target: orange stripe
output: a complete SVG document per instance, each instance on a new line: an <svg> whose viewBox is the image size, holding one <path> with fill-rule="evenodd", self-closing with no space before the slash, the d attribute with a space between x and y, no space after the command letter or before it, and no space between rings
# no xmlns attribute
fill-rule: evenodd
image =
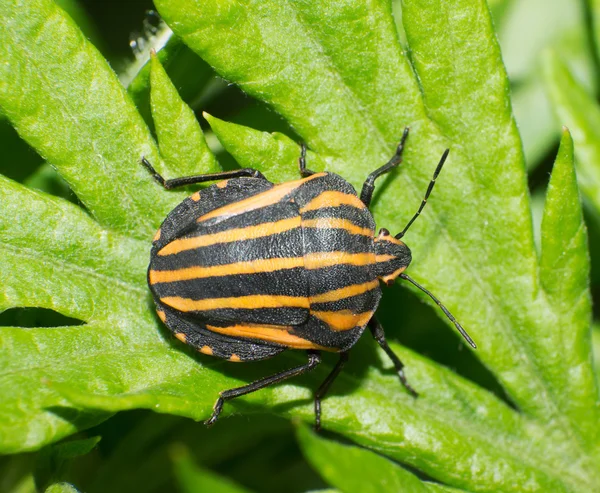
<svg viewBox="0 0 600 493"><path fill-rule="evenodd" d="M151 270L149 274L150 283L173 282L201 278L243 274L251 274L263 272L269 272L300 267L304 266L304 259L301 257L260 259L252 261L239 262L224 265L208 266L209 267L195 266L176 270L164 271Z"/></svg>
<svg viewBox="0 0 600 493"><path fill-rule="evenodd" d="M252 295L223 298L212 298L197 300L179 297L163 297L160 301L167 305L184 312L191 311L199 311L217 309L251 309L293 307L309 309L312 303L322 303L334 301L368 292L378 286L378 279L364 283L352 285L309 297L299 297L280 295Z"/></svg>
<svg viewBox="0 0 600 493"><path fill-rule="evenodd" d="M289 333L292 327L283 326L276 328L272 328L267 326L253 325L244 325L236 324L236 325L225 327L220 327L209 325L206 326L208 330L233 337L250 338L281 344L288 347L298 349L326 349L317 344Z"/></svg>
<svg viewBox="0 0 600 493"><path fill-rule="evenodd" d="M211 310L216 309L251 309L272 308L293 307L309 309L309 300L305 297L299 297L279 295L248 295L246 296L219 298L212 298L197 300L179 297L167 297L161 298L161 302L182 312Z"/></svg>
<svg viewBox="0 0 600 493"><path fill-rule="evenodd" d="M317 269L341 264L362 266L376 263L375 262L375 255L372 253L349 253L341 251L336 251L334 252L323 252L306 254L304 258L305 258L306 269Z"/></svg>
<svg viewBox="0 0 600 493"><path fill-rule="evenodd" d="M376 239L376 241L385 241L398 245L403 245L404 243L400 240L389 234L387 235L382 235L380 234Z"/></svg>
<svg viewBox="0 0 600 493"><path fill-rule="evenodd" d="M386 283L390 283L396 279L400 274L406 270L407 266L403 266L390 274L385 276L381 277L381 280Z"/></svg>
<svg viewBox="0 0 600 493"><path fill-rule="evenodd" d="M380 255L376 255L375 260L377 263L381 263L390 261L396 258L394 255L386 254L382 254Z"/></svg>
<svg viewBox="0 0 600 493"><path fill-rule="evenodd" d="M311 312L312 315L326 323L332 330L341 331L348 330L357 327L361 327L366 325L373 315L372 311L356 314L353 313L349 310L342 310L338 311L317 311Z"/></svg>
<svg viewBox="0 0 600 493"><path fill-rule="evenodd" d="M351 285L335 290L330 291L317 295L310 296L309 299L311 304L318 303L322 303L336 301L345 298L362 294L373 289L379 285L379 282L376 278L375 280L360 284Z"/></svg>
<svg viewBox="0 0 600 493"><path fill-rule="evenodd" d="M299 180L284 183L277 185L266 191L253 196L227 205L216 209L198 218L196 222L202 222L212 218L223 216L230 217L245 212L265 207L277 203L284 197L305 183L319 177L325 176L325 173L318 173L306 178Z"/></svg>
<svg viewBox="0 0 600 493"><path fill-rule="evenodd" d="M187 281L191 279L200 279L208 277L216 277L243 274L255 274L261 272L272 272L303 267L310 269L319 269L336 265L372 265L375 261L375 256L371 253L323 252L309 253L302 257L273 258L252 260L245 262L236 262L231 264L217 265L207 267L197 266L174 270L150 270L150 284L156 284L162 282L168 282ZM379 255L376 257L390 257L386 260L394 259L394 255ZM385 260L377 260L382 262Z"/></svg>
<svg viewBox="0 0 600 493"><path fill-rule="evenodd" d="M206 246L222 243L228 243L243 240L269 236L291 230L299 227L301 223L301 216L294 217L273 222L264 223L243 228L237 228L211 234L189 238L185 238L173 241L160 250L157 254L162 256L174 254L184 251Z"/></svg>
<svg viewBox="0 0 600 493"><path fill-rule="evenodd" d="M197 266L175 270L165 271L150 270L149 277L151 284L182 281L194 279L232 275L249 274L268 272L291 269L305 266L308 269L317 269L340 264L361 266L374 264L376 257L371 253L323 252L304 255L306 257L273 258L227 264L207 267ZM378 257L389 257L388 261L395 257L383 255Z"/></svg>
<svg viewBox="0 0 600 493"><path fill-rule="evenodd" d="M302 208L300 210L301 213L326 207L337 207L341 205L349 205L357 208L364 209L364 205L356 195L347 194L337 191L325 191L314 198Z"/></svg>
<svg viewBox="0 0 600 493"><path fill-rule="evenodd" d="M368 236L373 236L374 230L367 228L363 228L354 224L350 220L331 217L327 217L323 218L302 220L302 228L313 228L328 229L332 228L339 229L344 229L348 231L352 234Z"/></svg>

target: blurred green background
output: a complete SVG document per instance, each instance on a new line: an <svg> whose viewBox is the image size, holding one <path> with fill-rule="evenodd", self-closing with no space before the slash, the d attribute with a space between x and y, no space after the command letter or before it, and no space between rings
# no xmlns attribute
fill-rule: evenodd
<svg viewBox="0 0 600 493"><path fill-rule="evenodd" d="M192 479L201 467L237 483L230 484L214 479L222 491L300 492L327 486L303 458L290 423L271 417L237 417L225 420L208 430L202 425L185 419L143 411L119 414L78 438L101 436L101 440L91 453L72 460L72 455L63 457L54 450L0 458L0 492L20 492L35 491L33 471L39 479L59 471L61 477L87 492L164 491L213 491L210 472L203 471L204 486ZM561 122L555 120L546 91L540 58L548 46L561 54L579 81L597 98L600 78L600 68L590 33L586 2L575 0L495 0L490 3L507 70L511 80L513 107L524 143L535 222L538 230L549 173L557 150ZM135 55L153 34L158 21L146 13L153 8L152 1L56 0L66 9L127 85L147 59ZM278 131L296 137L283 119L259 102L218 78L204 62L189 52L178 55L190 60L166 69L186 102L196 111L207 134L207 141L225 168L235 165L218 143L199 114L204 111L222 119L269 131ZM469 352L464 350L433 309L415 300L412 294L396 285L393 296L385 296L378 314L384 326L394 327L400 313L403 321L401 331L391 331L388 336L445 365L503 397L501 389L493 377ZM76 198L62 179L22 140L5 120L0 119L1 173L17 181L76 202ZM0 314L0 325L52 326L76 323L48 310L14 309ZM592 266L591 287L594 300L600 299L600 223L598 211L584 203L589 234ZM358 344L356 352L369 350L364 341ZM400 7L397 1L394 7L399 25ZM598 318L599 308L596 302L594 315ZM139 102L140 110L144 114L144 102ZM600 343L596 329L596 349Z"/></svg>

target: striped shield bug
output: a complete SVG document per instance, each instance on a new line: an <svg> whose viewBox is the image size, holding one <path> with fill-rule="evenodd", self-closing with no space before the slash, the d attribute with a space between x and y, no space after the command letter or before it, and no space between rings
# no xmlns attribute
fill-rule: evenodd
<svg viewBox="0 0 600 493"><path fill-rule="evenodd" d="M400 233L392 235L384 228L375 236L375 223L369 208L376 179L399 165L409 131L406 127L394 156L368 176L358 197L352 186L337 174L313 172L306 167L306 146L302 146L299 164L301 179L280 184L272 184L258 171L251 168L165 180L144 157L142 161L157 182L167 189L203 182L223 180L189 196L169 214L154 237L148 274L148 281L159 317L179 340L206 354L237 362L267 359L287 349L305 350L308 357L307 363L239 387L221 392L212 415L206 422L209 426L218 419L225 401L250 393L312 370L319 364L321 350L339 353L339 360L317 391L314 398L316 429L320 427L321 401L348 359L349 351L368 326L377 342L392 361L402 384L413 396L418 395L407 381L401 361L388 345L383 329L374 314L381 297L380 281L392 285L399 276L430 296L473 348L476 344L439 300L405 273L411 261L411 251L401 239L423 210L448 154L444 152L418 210Z"/></svg>

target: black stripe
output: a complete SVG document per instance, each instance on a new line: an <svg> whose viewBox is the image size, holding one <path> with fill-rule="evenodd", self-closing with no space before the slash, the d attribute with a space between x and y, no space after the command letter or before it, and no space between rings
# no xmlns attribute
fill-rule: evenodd
<svg viewBox="0 0 600 493"><path fill-rule="evenodd" d="M311 304L311 310L316 311L330 311L349 310L355 313L362 313L367 311L374 310L377 306L381 297L381 288L378 286L373 289L362 294L330 302Z"/></svg>
<svg viewBox="0 0 600 493"><path fill-rule="evenodd" d="M273 325L299 325L303 323L308 319L309 313L309 309L289 307L281 308L267 308L245 309L228 309L208 310L200 312L188 312L200 319L209 321L218 320L229 322L250 323Z"/></svg>
<svg viewBox="0 0 600 493"><path fill-rule="evenodd" d="M394 259L389 261L383 262L377 262L374 271L379 275L383 276L387 274L390 274L394 272L398 269L401 268L402 264L398 259Z"/></svg>
<svg viewBox="0 0 600 493"><path fill-rule="evenodd" d="M277 202L262 208L248 211L228 217L225 215L207 219L199 222L196 231L191 231L186 234L186 237L196 236L215 233L231 229L244 228L260 224L273 222L298 216L299 212L297 205L291 202Z"/></svg>
<svg viewBox="0 0 600 493"><path fill-rule="evenodd" d="M375 225L371 215L366 209L344 204L336 207L323 207L316 209L303 212L302 215L302 220L308 220L320 218L334 218L345 219L360 227L374 229Z"/></svg>
<svg viewBox="0 0 600 493"><path fill-rule="evenodd" d="M303 256L302 246L303 244L301 228L295 228L275 235L212 245L165 256L155 255L151 260L150 268L156 270L172 270L199 265L203 266L222 265L242 261L249 261L266 258L281 258Z"/></svg>
<svg viewBox="0 0 600 493"><path fill-rule="evenodd" d="M302 268L289 269L262 273L230 275L219 277L212 277L154 284L151 286L154 293L159 297L177 296L196 300L203 299L244 296L258 294L295 296L308 297L308 284L306 276L306 271Z"/></svg>
<svg viewBox="0 0 600 493"><path fill-rule="evenodd" d="M376 277L372 267L362 266L357 266L342 264L314 270L307 270L307 281L310 288L310 294L315 295L342 288L349 285L367 283L365 282L373 281Z"/></svg>
<svg viewBox="0 0 600 493"><path fill-rule="evenodd" d="M304 248L305 253L331 252L334 251L344 251L348 253L374 253L374 248L372 237L352 234L346 230L342 229L303 228Z"/></svg>

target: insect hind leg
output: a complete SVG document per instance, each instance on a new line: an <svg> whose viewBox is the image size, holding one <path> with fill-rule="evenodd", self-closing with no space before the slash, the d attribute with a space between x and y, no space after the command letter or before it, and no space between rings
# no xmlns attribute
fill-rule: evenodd
<svg viewBox="0 0 600 493"><path fill-rule="evenodd" d="M340 352L340 357L337 363L318 389L314 397L315 421L315 431L319 431L321 428L321 400L324 398L334 381L341 372L345 364L349 358L349 351Z"/></svg>
<svg viewBox="0 0 600 493"><path fill-rule="evenodd" d="M278 383L292 377L304 374L314 369L321 361L320 353L318 351L308 350L308 363L295 367L256 381L244 386L228 390L221 392L219 397L214 406L212 416L204 423L209 426L215 423L222 411L224 403L229 400L251 393Z"/></svg>

